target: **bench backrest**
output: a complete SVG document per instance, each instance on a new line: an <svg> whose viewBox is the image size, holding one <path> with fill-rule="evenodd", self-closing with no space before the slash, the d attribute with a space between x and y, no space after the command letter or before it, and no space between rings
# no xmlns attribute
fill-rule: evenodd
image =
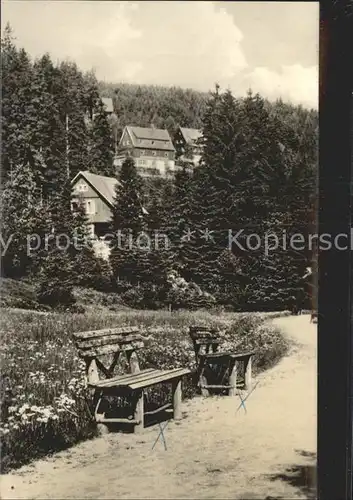
<svg viewBox="0 0 353 500"><path fill-rule="evenodd" d="M144 345L143 338L137 327L120 327L84 332L73 333L73 336L80 356L84 358L91 357L96 357L101 355L134 349L142 348Z"/></svg>
<svg viewBox="0 0 353 500"><path fill-rule="evenodd" d="M80 357L84 359L86 363L86 372L90 382L95 382L100 379L99 371L107 378L111 378L114 373L114 369L118 362L121 353L125 353L130 366L130 371L133 373L140 370L136 351L144 347L144 338L140 333L138 327L125 326L125 327L110 328L99 330L73 333L73 337ZM109 354L114 354L109 367L106 367L100 358Z"/></svg>
<svg viewBox="0 0 353 500"><path fill-rule="evenodd" d="M219 331L215 328L204 326L191 326L189 329L189 333L192 339L197 345L206 344L220 343L220 335Z"/></svg>
<svg viewBox="0 0 353 500"><path fill-rule="evenodd" d="M198 325L194 325L189 328L189 333L192 340L194 348L196 360L198 362L200 354L209 352L212 347L212 352L216 352L221 341L220 334L216 328Z"/></svg>

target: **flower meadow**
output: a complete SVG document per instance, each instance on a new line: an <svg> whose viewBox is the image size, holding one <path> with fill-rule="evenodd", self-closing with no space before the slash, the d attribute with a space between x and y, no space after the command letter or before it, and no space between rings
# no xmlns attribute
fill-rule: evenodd
<svg viewBox="0 0 353 500"><path fill-rule="evenodd" d="M78 356L71 335L74 331L82 331L129 324L139 326L148 339L144 348L140 353L140 367L145 368L152 367L163 368L186 367L195 368L194 352L188 334L189 326L196 323L216 326L223 332L224 342L221 348L242 350L251 348L257 350L254 360L254 371L261 371L275 364L287 351L288 345L279 332L269 323L265 323L263 319L277 314L241 313L211 313L204 311L187 312L147 311L126 310L114 312L104 308L87 310L84 314L41 312L8 308L2 310L2 340L0 350L1 373L0 386L2 404L0 410L1 465L3 473L37 458L65 448L84 439L93 438L96 432L91 397L87 388L83 361ZM196 395L193 376L185 379L183 393L186 398Z"/></svg>

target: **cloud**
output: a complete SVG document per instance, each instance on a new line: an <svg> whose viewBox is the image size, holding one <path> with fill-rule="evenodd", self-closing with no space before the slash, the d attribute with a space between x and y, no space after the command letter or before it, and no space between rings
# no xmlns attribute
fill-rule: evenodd
<svg viewBox="0 0 353 500"><path fill-rule="evenodd" d="M249 87L270 99L275 99L279 97L286 101L289 101L295 104L303 104L310 107L318 108L318 66L307 67L297 64L288 66L283 65L280 72L272 71L265 67L258 67L249 73L246 78Z"/></svg>
<svg viewBox="0 0 353 500"><path fill-rule="evenodd" d="M10 21L18 41L33 56L39 56L48 51L54 60L69 58L75 60L82 70L94 68L98 78L108 81L182 86L206 91L214 88L216 81L223 88L229 88L237 95L244 95L249 87L272 100L280 96L285 100L317 107L317 66L304 67L301 54L309 49L299 44L294 47L293 37L286 39L284 29L277 35L267 38L258 33L259 27L250 22L243 25L243 33L236 24L236 12L241 12L242 2L237 3L237 11L232 14L226 8L228 4L200 1L97 2L87 1L30 1L13 0L3 2L2 22ZM273 32L273 21L271 16L266 16L264 30ZM292 61L297 50L298 64L283 64L288 60ZM252 67L248 61L254 58L254 52L259 55ZM269 46L257 49L255 45L263 43ZM254 3L254 9L261 11L261 5ZM244 47L248 47L249 60L246 55ZM284 18L284 22L290 22L291 18ZM313 32L315 26L313 17Z"/></svg>
<svg viewBox="0 0 353 500"><path fill-rule="evenodd" d="M141 37L141 31L132 24L133 16L138 8L138 4L126 2L99 2L83 1L77 2L55 1L12 1L3 2L3 11L2 22L9 21L13 28L18 44L24 47L34 57L38 57L48 51L54 60L73 59L83 69L95 68L98 75L103 78L107 73L116 78L124 77L125 67L119 64L119 54L127 54L129 49L129 43Z"/></svg>
<svg viewBox="0 0 353 500"><path fill-rule="evenodd" d="M130 45L130 56L141 63L138 78L147 83L171 84L185 86L191 86L195 88L205 90L213 87L216 80L231 78L239 71L247 67L246 59L241 47L241 42L243 35L235 24L231 15L211 2L164 2L156 3L152 2L141 11L141 20L143 16L143 28L141 38Z"/></svg>

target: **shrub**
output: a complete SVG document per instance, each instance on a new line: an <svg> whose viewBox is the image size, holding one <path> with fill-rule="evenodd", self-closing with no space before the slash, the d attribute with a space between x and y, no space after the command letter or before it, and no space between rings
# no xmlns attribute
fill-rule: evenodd
<svg viewBox="0 0 353 500"><path fill-rule="evenodd" d="M131 287L131 288L127 290L123 293L121 294L121 298L125 304L131 307L136 308L143 308L144 302L144 293L142 288L135 287Z"/></svg>
<svg viewBox="0 0 353 500"><path fill-rule="evenodd" d="M43 260L37 280L37 285L36 294L38 302L45 305L53 308L66 309L75 303L75 299L73 295L73 290L72 277L74 274L73 266L64 252L54 248Z"/></svg>
<svg viewBox="0 0 353 500"><path fill-rule="evenodd" d="M37 300L34 288L30 282L22 280L18 280L7 278L1 278L0 283L1 290L0 301L0 305L3 307L8 307L28 309L40 309L41 307Z"/></svg>
<svg viewBox="0 0 353 500"><path fill-rule="evenodd" d="M86 256L78 254L75 261L79 263L75 270L74 282L79 286L92 288L98 291L107 292L112 292L112 275L110 266L108 262L102 258L88 252Z"/></svg>
<svg viewBox="0 0 353 500"><path fill-rule="evenodd" d="M216 304L215 298L210 294L204 291L196 284L192 282L188 282L183 278L179 276L176 272L171 272L167 279L169 286L169 290L166 298L167 302L171 305L173 310L182 309L189 309L194 310L202 308L207 308L214 307Z"/></svg>
<svg viewBox="0 0 353 500"><path fill-rule="evenodd" d="M121 298L119 294L115 293L107 293L95 290L91 288L74 287L74 295L78 304L85 306L94 306L97 308L108 307L112 310L118 310L123 308L123 303Z"/></svg>

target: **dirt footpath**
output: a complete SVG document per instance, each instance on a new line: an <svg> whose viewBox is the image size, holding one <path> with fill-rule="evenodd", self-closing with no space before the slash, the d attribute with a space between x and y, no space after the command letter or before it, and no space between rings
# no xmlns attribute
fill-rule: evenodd
<svg viewBox="0 0 353 500"><path fill-rule="evenodd" d="M296 343L290 354L275 367L257 378L258 385L245 403L247 412L242 408L238 410L240 398L197 398L182 405L186 418L179 422L170 421L165 431L167 451L160 440L152 450L159 431L158 425L148 428L140 435L126 434L113 434L81 444L52 458L36 462L1 478L1 498L52 499L125 499L139 498L150 499L183 498L218 499L315 498L313 477L316 446L316 346L317 340L316 325L310 324L309 316L279 318L273 322Z"/></svg>

